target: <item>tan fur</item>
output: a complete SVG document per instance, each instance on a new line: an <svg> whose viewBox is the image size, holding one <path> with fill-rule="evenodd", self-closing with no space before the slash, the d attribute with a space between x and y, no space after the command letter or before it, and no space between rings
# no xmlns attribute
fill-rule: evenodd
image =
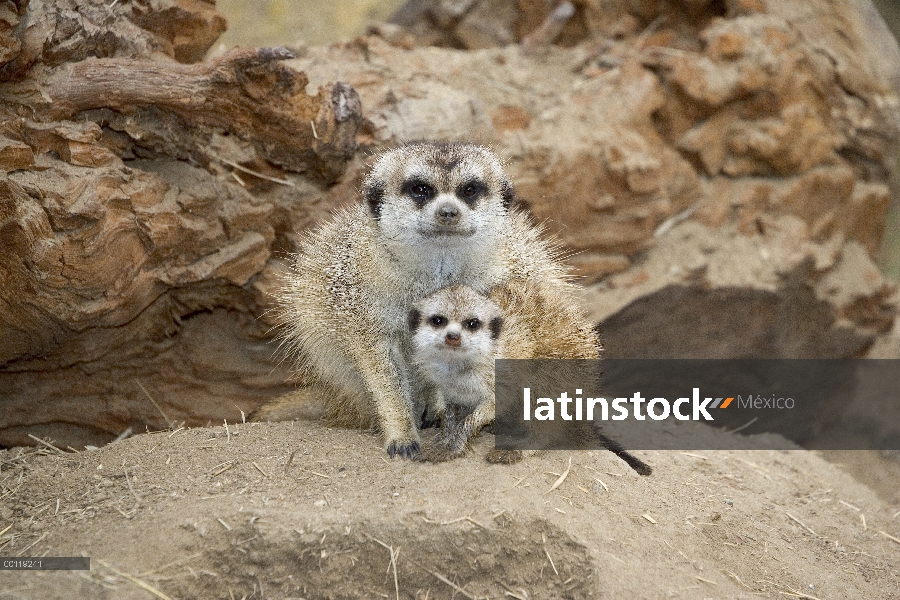
<svg viewBox="0 0 900 600"><path fill-rule="evenodd" d="M526 215L506 206L512 190L499 160L487 149L469 144L422 144L406 145L380 156L364 185L363 196L368 201L340 210L333 218L305 237L277 299L284 348L296 359L296 370L303 380L331 392L325 400L324 418L331 422L379 429L387 452L409 458L419 453L418 419L424 399L414 396L406 318L412 304L448 285L464 284L483 294L516 278L533 285L534 293L522 296L514 291L503 301L524 306L544 306L563 314L575 305L573 290L553 245L544 240ZM288 414L290 400L280 398L277 411L263 406L253 417L260 421ZM478 182L482 187L476 202L463 204L460 190L469 190L468 182ZM412 195L425 188L409 186L412 180L424 182L435 196L419 205ZM451 225L439 220L441 207L453 206L459 220ZM577 340L586 326L581 319L571 333L555 332L560 339ZM523 308L522 316L536 332L544 332L540 320Z"/></svg>

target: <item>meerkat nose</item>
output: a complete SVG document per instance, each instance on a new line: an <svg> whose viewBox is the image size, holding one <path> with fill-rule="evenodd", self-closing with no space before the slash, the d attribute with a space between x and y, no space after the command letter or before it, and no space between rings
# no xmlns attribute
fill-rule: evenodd
<svg viewBox="0 0 900 600"><path fill-rule="evenodd" d="M451 331L447 333L445 337L445 341L446 345L458 347L461 343L461 338L460 333Z"/></svg>
<svg viewBox="0 0 900 600"><path fill-rule="evenodd" d="M461 212L459 208L448 202L443 204L436 209L436 217L440 224L447 226L452 226L457 224L461 216Z"/></svg>

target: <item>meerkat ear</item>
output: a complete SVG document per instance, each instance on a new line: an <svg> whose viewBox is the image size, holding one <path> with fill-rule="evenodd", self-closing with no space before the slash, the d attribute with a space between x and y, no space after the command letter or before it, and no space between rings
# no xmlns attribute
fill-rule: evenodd
<svg viewBox="0 0 900 600"><path fill-rule="evenodd" d="M383 182L373 182L365 186L363 193L364 197L369 206L370 212L375 219L379 219L380 215L385 193Z"/></svg>
<svg viewBox="0 0 900 600"><path fill-rule="evenodd" d="M491 332L491 338L496 340L499 336L501 331L502 325L502 317L496 317L491 320L489 324L489 328Z"/></svg>
<svg viewBox="0 0 900 600"><path fill-rule="evenodd" d="M500 185L501 189L501 194L502 204L505 209L509 209L516 200L514 190L510 182L503 180Z"/></svg>
<svg viewBox="0 0 900 600"><path fill-rule="evenodd" d="M411 332L415 332L417 329L421 321L421 312L417 309L414 308L409 311L408 318L408 322L409 328Z"/></svg>

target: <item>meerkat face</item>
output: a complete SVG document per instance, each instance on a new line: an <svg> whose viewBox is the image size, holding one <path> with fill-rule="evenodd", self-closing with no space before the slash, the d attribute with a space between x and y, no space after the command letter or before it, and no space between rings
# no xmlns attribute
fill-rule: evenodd
<svg viewBox="0 0 900 600"><path fill-rule="evenodd" d="M512 188L497 157L490 151L480 146L461 144L414 143L385 153L375 164L365 183L363 192L370 211L385 239L420 247L423 243L439 246L469 243L475 238L494 235L503 225L514 197Z"/></svg>
<svg viewBox="0 0 900 600"><path fill-rule="evenodd" d="M415 349L418 354L445 360L488 358L492 356L501 332L502 319L499 307L484 296L465 286L452 286L443 289L417 303L410 311L409 324Z"/></svg>

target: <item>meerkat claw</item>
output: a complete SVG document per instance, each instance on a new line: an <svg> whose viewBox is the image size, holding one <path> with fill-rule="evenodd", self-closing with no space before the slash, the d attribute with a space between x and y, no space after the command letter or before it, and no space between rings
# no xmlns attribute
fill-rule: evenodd
<svg viewBox="0 0 900 600"><path fill-rule="evenodd" d="M403 459L417 459L421 454L421 448L419 443L414 441L409 443L405 443L392 441L387 448L387 452L390 458L393 458L398 455Z"/></svg>

